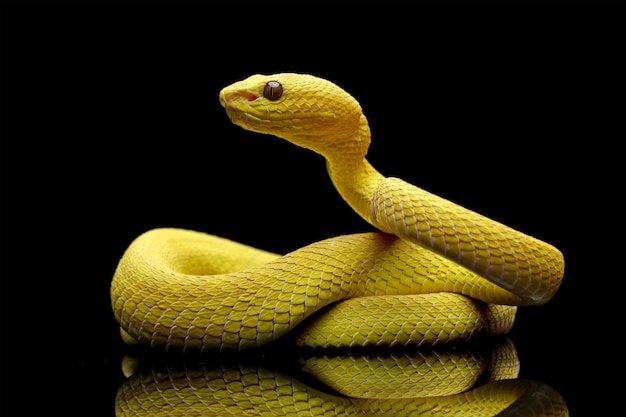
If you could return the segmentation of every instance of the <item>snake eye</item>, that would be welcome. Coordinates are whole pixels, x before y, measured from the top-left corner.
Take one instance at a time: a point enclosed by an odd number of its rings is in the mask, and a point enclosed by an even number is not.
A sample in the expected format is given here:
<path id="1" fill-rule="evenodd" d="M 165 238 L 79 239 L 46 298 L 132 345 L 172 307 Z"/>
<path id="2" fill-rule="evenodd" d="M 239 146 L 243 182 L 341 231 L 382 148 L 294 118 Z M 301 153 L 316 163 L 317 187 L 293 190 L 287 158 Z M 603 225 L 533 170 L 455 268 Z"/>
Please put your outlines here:
<path id="1" fill-rule="evenodd" d="M 281 97 L 283 93 L 283 89 L 282 85 L 278 82 L 274 81 L 270 81 L 264 86 L 263 96 L 268 99 L 273 101 L 277 100 Z"/>

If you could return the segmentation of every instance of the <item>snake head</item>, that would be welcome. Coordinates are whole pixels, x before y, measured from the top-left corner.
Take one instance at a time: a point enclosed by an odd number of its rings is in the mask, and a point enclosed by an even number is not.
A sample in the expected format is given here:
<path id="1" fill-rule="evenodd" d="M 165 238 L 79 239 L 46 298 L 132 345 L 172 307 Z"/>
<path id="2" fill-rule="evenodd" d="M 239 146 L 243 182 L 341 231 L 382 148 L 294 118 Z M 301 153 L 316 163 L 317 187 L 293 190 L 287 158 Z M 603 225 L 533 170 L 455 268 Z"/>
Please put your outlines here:
<path id="1" fill-rule="evenodd" d="M 220 102 L 232 122 L 245 129 L 260 133 L 273 135 L 287 140 L 297 145 L 326 155 L 338 146 L 337 141 L 353 140 L 362 128 L 361 124 L 365 121 L 359 103 L 345 91 L 330 81 L 306 74 L 282 73 L 269 75 L 256 74 L 222 89 L 219 96 Z"/>

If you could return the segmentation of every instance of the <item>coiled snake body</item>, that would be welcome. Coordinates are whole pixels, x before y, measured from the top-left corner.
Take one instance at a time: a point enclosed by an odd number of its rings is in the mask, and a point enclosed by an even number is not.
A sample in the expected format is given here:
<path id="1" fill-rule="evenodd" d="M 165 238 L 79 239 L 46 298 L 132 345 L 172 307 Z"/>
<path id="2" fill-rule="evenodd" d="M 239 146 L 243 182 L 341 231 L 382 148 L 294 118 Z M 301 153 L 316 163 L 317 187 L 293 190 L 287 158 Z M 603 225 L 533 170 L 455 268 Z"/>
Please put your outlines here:
<path id="1" fill-rule="evenodd" d="M 386 178 L 365 160 L 370 141 L 369 125 L 357 101 L 334 83 L 308 74 L 255 75 L 222 89 L 218 98 L 232 122 L 251 131 L 274 135 L 325 156 L 329 175 L 342 197 L 364 219 L 381 232 L 339 236 L 318 242 L 281 256 L 204 233 L 177 229 L 157 229 L 146 232 L 131 244 L 120 261 L 111 286 L 112 308 L 126 338 L 170 348 L 228 351 L 239 351 L 264 346 L 289 334 L 295 344 L 314 346 L 402 346 L 440 343 L 445 340 L 465 340 L 480 332 L 503 334 L 511 327 L 516 306 L 544 304 L 556 293 L 564 273 L 563 255 L 554 247 L 396 178 Z"/>

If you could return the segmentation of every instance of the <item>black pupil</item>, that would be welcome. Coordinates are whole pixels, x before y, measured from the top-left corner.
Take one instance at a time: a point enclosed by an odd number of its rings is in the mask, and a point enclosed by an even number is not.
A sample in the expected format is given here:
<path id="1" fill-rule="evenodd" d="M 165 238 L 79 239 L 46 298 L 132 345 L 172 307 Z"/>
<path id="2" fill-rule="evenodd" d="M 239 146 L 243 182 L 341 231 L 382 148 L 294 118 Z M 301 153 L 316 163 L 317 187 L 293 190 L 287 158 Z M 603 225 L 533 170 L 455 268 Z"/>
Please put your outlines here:
<path id="1" fill-rule="evenodd" d="M 263 96 L 270 100 L 275 100 L 279 99 L 282 95 L 283 91 L 282 85 L 279 83 L 275 81 L 269 81 L 265 86 Z"/>

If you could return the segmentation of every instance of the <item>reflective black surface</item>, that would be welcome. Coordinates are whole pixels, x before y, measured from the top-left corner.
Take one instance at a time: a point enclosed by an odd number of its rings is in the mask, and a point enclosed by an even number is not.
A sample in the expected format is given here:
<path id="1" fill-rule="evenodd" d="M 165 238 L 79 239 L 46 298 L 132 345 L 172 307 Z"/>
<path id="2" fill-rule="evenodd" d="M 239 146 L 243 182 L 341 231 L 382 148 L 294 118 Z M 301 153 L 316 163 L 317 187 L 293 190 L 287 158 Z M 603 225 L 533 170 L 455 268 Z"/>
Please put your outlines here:
<path id="1" fill-rule="evenodd" d="M 120 387 L 115 399 L 116 416 L 179 415 L 184 416 L 198 415 L 198 410 L 209 415 L 256 415 L 271 416 L 322 415 L 333 410 L 339 415 L 355 415 L 372 416 L 392 414 L 398 416 L 421 415 L 444 416 L 451 415 L 516 416 L 520 417 L 541 415 L 568 416 L 568 410 L 562 396 L 546 383 L 518 378 L 519 363 L 513 343 L 504 337 L 473 343 L 454 344 L 415 348 L 370 350 L 307 352 L 295 349 L 287 343 L 279 343 L 259 352 L 240 354 L 235 356 L 155 354 L 155 349 L 125 356 L 122 362 L 125 375 L 130 376 Z"/>
<path id="2" fill-rule="evenodd" d="M 311 4 L 298 11 L 286 4 L 218 6 L 189 3 L 2 3 L 2 323 L 1 416 L 113 416 L 116 391 L 124 379 L 120 367 L 125 354 L 110 307 L 109 286 L 117 261 L 132 239 L 151 227 L 172 226 L 204 231 L 282 253 L 333 235 L 371 230 L 334 191 L 320 156 L 273 138 L 248 133 L 230 123 L 216 98 L 221 87 L 255 72 L 306 71 L 329 78 L 353 94 L 361 104 L 374 132 L 368 160 L 381 172 L 401 178 L 549 242 L 565 252 L 566 275 L 559 293 L 546 306 L 521 309 L 511 335 L 521 362 L 520 377 L 545 382 L 563 396 L 572 416 L 624 416 L 623 394 L 624 264 L 624 125 L 623 6 L 617 3 L 561 4 L 424 4 L 413 8 L 392 4 L 359 6 L 359 18 L 352 10 Z M 285 188 L 294 179 L 299 186 Z"/>

